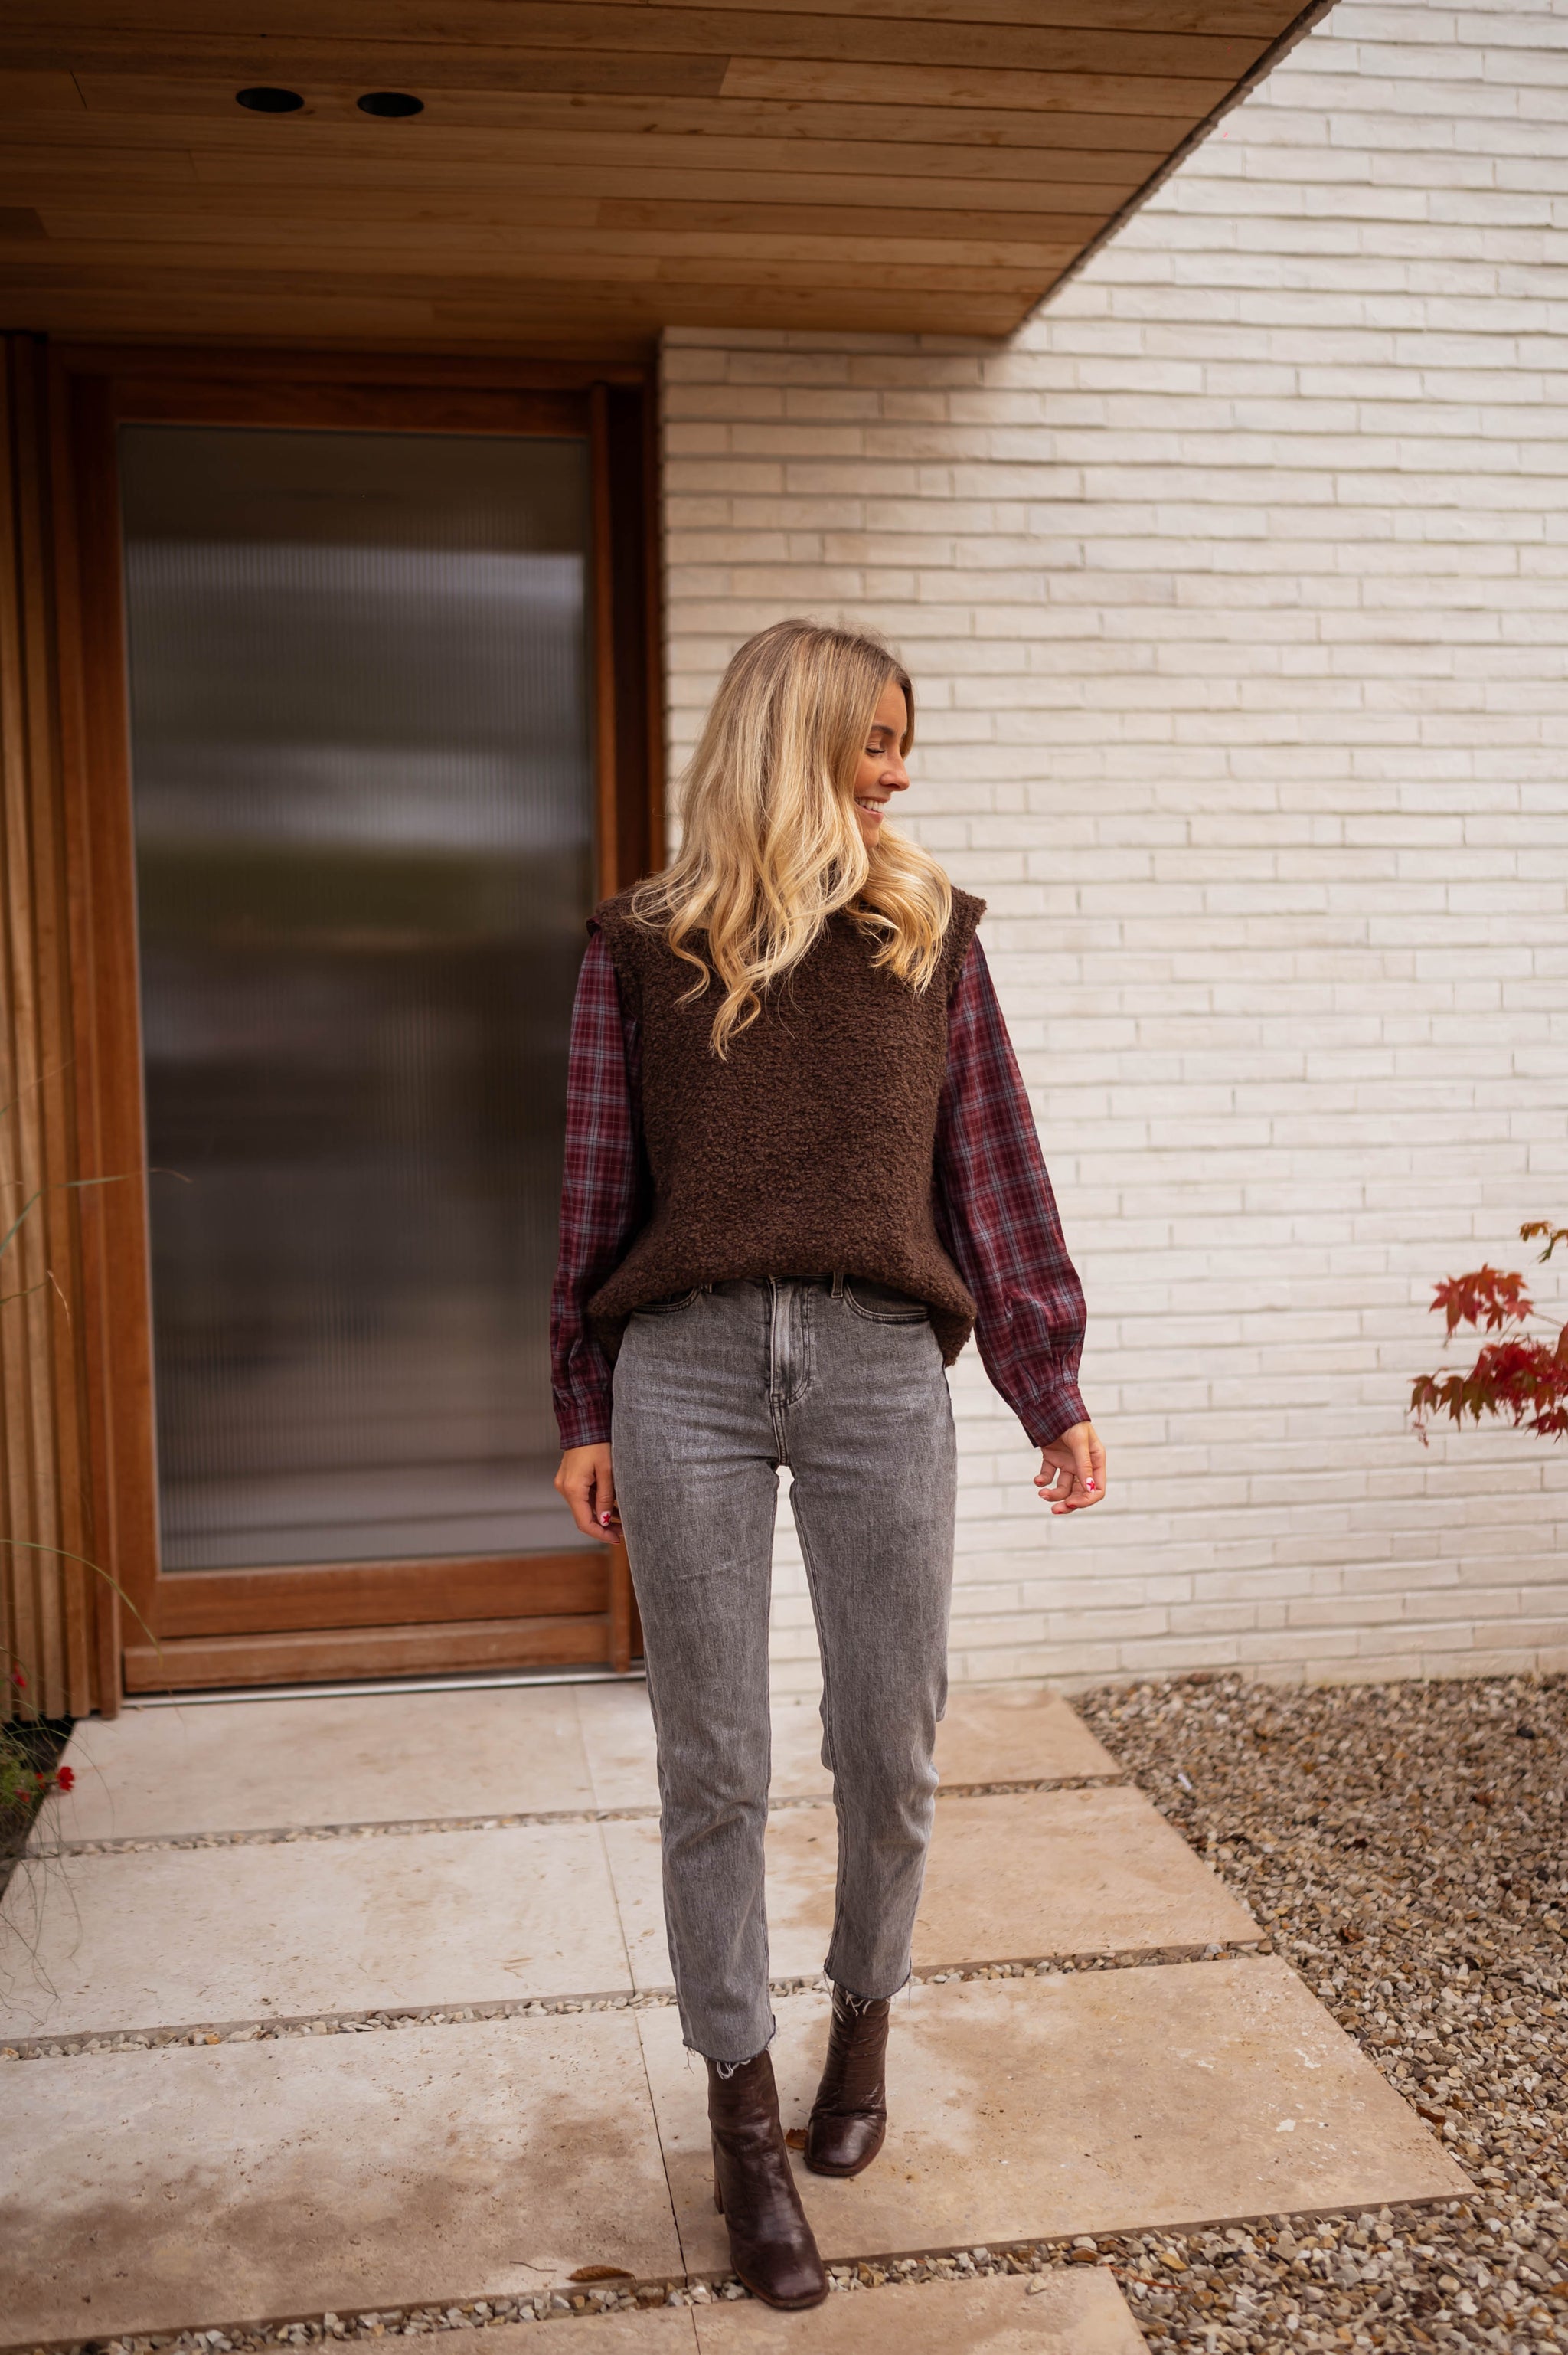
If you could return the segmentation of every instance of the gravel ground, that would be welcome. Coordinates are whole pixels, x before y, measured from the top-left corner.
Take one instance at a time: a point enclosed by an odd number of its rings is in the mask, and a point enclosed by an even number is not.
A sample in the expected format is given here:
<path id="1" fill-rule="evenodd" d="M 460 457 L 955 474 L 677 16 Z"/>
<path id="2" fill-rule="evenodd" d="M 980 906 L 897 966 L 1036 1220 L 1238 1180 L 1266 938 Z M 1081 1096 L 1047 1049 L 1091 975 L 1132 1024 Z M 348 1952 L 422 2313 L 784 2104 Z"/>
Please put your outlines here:
<path id="1" fill-rule="evenodd" d="M 1075 1705 L 1118 1762 L 1256 1913 L 1284 1954 L 1385 2075 L 1446 2139 L 1478 2186 L 1478 2197 L 1443 2209 L 1408 2208 L 1308 2227 L 1101 2241 L 1092 2255 L 1110 2259 L 1152 2344 L 1266 2352 L 1343 2348 L 1568 2350 L 1568 1678 L 1461 1679 L 1372 1687 L 1286 1689 L 1198 1676 L 1079 1695 Z"/>

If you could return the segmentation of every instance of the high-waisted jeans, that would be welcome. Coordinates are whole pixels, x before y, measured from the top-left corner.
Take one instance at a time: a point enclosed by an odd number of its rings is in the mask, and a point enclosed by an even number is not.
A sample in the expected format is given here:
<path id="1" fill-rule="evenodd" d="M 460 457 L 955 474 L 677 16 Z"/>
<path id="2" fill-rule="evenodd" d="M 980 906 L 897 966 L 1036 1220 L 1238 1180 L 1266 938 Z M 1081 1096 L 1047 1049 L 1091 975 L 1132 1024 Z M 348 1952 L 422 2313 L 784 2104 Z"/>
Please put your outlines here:
<path id="1" fill-rule="evenodd" d="M 659 1760 L 666 1922 L 685 2042 L 709 2059 L 732 2062 L 752 2058 L 772 2036 L 763 1866 L 770 1761 L 768 1627 L 779 1466 L 787 1465 L 823 1664 L 823 1762 L 832 1774 L 840 1838 L 835 1916 L 825 1967 L 832 1981 L 865 1998 L 892 1996 L 906 1981 L 934 1807 L 933 1736 L 944 1706 L 956 1489 L 954 1426 L 940 1352 L 923 1307 L 879 1286 L 830 1278 L 721 1283 L 634 1314 L 615 1364 L 612 1443 L 615 1482 L 642 1625 Z"/>

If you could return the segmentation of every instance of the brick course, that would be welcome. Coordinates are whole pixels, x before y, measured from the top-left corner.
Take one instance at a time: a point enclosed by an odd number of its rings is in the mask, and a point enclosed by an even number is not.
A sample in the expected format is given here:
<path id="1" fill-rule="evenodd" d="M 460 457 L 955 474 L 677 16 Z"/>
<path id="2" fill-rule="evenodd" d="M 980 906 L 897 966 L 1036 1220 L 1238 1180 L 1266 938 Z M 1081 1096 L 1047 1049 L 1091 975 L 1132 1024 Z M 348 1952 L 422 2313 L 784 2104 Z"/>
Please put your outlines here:
<path id="1" fill-rule="evenodd" d="M 1568 1457 L 1510 1431 L 1415 1442 L 1403 1412 L 1410 1378 L 1438 1359 L 1431 1282 L 1480 1260 L 1520 1265 L 1520 1220 L 1568 1214 L 1568 21 L 1558 7 L 1341 4 L 1009 346 L 932 339 L 674 331 L 663 353 L 669 714 L 675 768 L 734 644 L 788 611 L 868 621 L 893 637 L 916 677 L 921 723 L 908 824 L 991 908 L 985 933 L 1091 1306 L 1084 1389 L 1113 1455 L 1107 1505 L 1065 1526 L 1039 1512 L 1027 1448 L 970 1352 L 953 1378 L 963 1453 L 954 1675 L 1086 1680 L 1200 1666 L 1316 1679 L 1568 1666 Z M 809 1687 L 814 1649 L 798 1564 L 784 1544 L 776 1617 L 780 1682 Z M 1568 1272 L 1552 1263 L 1539 1293 L 1568 1314 Z"/>

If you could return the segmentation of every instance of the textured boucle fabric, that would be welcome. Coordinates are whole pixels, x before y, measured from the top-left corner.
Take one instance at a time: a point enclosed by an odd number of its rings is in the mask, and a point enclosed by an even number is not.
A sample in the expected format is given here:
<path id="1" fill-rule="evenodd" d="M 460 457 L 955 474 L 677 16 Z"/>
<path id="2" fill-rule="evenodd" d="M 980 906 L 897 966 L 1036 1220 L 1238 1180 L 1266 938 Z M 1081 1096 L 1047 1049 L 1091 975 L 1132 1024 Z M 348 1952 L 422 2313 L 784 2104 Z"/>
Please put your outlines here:
<path id="1" fill-rule="evenodd" d="M 767 993 L 761 1015 L 717 1057 L 709 1044 L 717 986 L 689 998 L 694 971 L 629 913 L 630 893 L 604 902 L 592 918 L 613 961 L 624 1007 L 641 1029 L 642 1133 L 652 1184 L 652 1212 L 626 1257 L 588 1305 L 597 1332 L 613 1352 L 630 1312 L 649 1302 L 725 1280 L 842 1273 L 888 1285 L 927 1303 L 945 1362 L 954 1361 L 972 1331 L 976 1305 L 938 1239 L 933 1214 L 933 1156 L 939 1100 L 946 1072 L 948 1006 L 984 904 L 957 890 L 938 973 L 923 994 L 874 965 L 874 943 L 846 913 L 833 916 L 802 963 Z"/>

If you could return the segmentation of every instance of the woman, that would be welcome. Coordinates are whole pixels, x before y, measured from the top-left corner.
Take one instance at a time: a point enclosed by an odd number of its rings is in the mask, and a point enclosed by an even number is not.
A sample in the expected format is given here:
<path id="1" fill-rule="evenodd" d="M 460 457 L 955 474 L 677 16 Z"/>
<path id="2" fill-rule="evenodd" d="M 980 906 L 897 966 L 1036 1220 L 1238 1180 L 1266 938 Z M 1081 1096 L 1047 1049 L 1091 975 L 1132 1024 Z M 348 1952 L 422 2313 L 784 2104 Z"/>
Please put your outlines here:
<path id="1" fill-rule="evenodd" d="M 945 1371 L 975 1327 L 989 1372 L 1043 1454 L 1036 1487 L 1058 1515 L 1100 1501 L 1105 1457 L 1075 1385 L 1085 1316 L 1021 1082 L 975 933 L 983 903 L 954 889 L 931 856 L 885 826 L 915 730 L 912 683 L 881 644 L 845 631 L 789 620 L 743 645 L 725 673 L 684 783 L 683 848 L 666 870 L 595 912 L 573 1020 L 561 1253 L 553 1316 L 556 1403 L 565 1452 L 556 1483 L 585 1534 L 625 1538 L 642 1623 L 658 1748 L 667 1926 L 685 2041 L 707 2060 L 715 2190 L 741 2281 L 778 2307 L 814 2306 L 828 2284 L 789 2170 L 773 2080 L 762 1855 L 770 1767 L 767 1626 L 778 1468 L 786 1465 L 823 1661 L 823 1760 L 833 1774 L 839 1847 L 830 2051 L 805 2140 L 808 2169 L 845 2178 L 871 2164 L 885 2134 L 884 2065 L 890 2000 L 905 1982 L 933 1813 L 935 1727 L 944 1707 L 955 1500 L 955 1442 Z"/>

